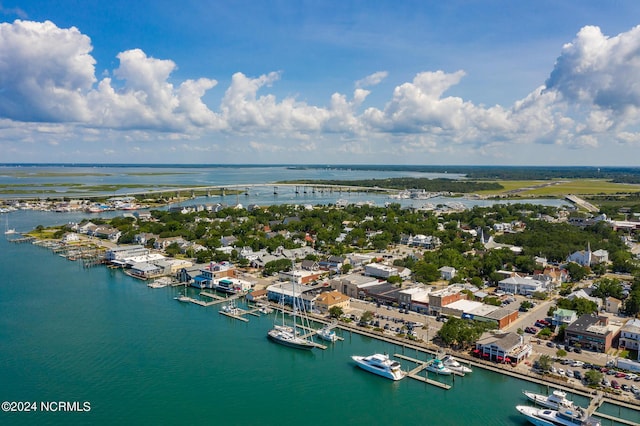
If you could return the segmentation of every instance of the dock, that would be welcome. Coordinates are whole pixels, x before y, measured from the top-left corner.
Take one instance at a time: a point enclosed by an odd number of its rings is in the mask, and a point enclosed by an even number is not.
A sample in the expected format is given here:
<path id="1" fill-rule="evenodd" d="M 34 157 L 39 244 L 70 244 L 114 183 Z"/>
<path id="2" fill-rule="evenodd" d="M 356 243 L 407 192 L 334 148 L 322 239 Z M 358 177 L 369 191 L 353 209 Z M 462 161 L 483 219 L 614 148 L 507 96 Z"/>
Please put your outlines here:
<path id="1" fill-rule="evenodd" d="M 434 380 L 430 379 L 425 376 L 421 376 L 419 373 L 424 370 L 430 365 L 433 360 L 428 361 L 424 361 L 416 359 L 400 354 L 393 354 L 394 357 L 409 361 L 418 365 L 407 373 L 407 377 L 424 382 L 425 383 L 433 385 L 442 389 L 449 390 L 453 386 Z"/>

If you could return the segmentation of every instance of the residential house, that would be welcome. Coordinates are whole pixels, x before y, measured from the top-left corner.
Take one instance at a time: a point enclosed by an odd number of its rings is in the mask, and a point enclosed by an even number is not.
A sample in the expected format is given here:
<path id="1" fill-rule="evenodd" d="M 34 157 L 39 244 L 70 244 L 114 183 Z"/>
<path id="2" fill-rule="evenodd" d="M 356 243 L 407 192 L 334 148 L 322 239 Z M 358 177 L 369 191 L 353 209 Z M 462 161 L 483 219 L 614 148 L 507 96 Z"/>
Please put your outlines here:
<path id="1" fill-rule="evenodd" d="M 610 296 L 605 299 L 605 311 L 609 313 L 618 314 L 622 305 L 622 301 L 616 298 Z"/>
<path id="2" fill-rule="evenodd" d="M 552 325 L 556 326 L 563 325 L 568 325 L 574 322 L 577 318 L 577 312 L 573 310 L 565 309 L 556 309 L 553 314 L 552 321 Z"/>
<path id="3" fill-rule="evenodd" d="M 638 359 L 640 362 L 640 319 L 635 318 L 630 320 L 622 327 L 620 331 L 619 348 L 638 351 Z"/>
<path id="4" fill-rule="evenodd" d="M 442 267 L 438 269 L 440 271 L 441 277 L 444 280 L 449 280 L 453 279 L 456 275 L 457 270 L 453 267 L 445 266 Z"/>

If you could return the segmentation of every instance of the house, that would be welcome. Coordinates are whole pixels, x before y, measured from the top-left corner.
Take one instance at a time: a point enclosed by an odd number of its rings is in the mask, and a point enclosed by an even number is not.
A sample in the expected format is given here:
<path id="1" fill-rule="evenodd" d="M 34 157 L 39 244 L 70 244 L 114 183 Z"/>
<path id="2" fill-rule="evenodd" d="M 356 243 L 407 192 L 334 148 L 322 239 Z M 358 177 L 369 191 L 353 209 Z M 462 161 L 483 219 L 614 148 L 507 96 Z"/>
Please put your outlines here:
<path id="1" fill-rule="evenodd" d="M 333 307 L 339 307 L 344 310 L 349 308 L 350 304 L 350 298 L 347 296 L 335 290 L 324 292 L 317 296 L 315 301 L 315 305 L 316 309 L 322 313 L 326 313 Z"/>
<path id="2" fill-rule="evenodd" d="M 620 332 L 619 345 L 618 345 L 620 349 L 625 349 L 638 351 L 638 361 L 640 361 L 640 319 L 635 318 L 630 320 L 621 328 Z"/>
<path id="3" fill-rule="evenodd" d="M 565 309 L 556 309 L 553 314 L 552 325 L 556 326 L 563 325 L 568 325 L 574 322 L 577 318 L 577 312 L 573 310 Z"/>
<path id="4" fill-rule="evenodd" d="M 608 318 L 604 316 L 597 316 L 589 314 L 584 314 L 565 328 L 565 345 L 573 346 L 595 351 L 596 352 L 605 353 L 612 347 L 619 333 L 619 329 L 609 325 Z"/>
<path id="5" fill-rule="evenodd" d="M 261 289 L 259 290 L 255 290 L 251 292 L 247 293 L 246 298 L 247 302 L 254 303 L 259 302 L 257 301 L 265 300 L 267 297 L 267 293 L 268 293 L 266 289 Z"/>
<path id="6" fill-rule="evenodd" d="M 306 259 L 301 262 L 301 269 L 309 271 L 315 271 L 319 269 L 319 264 L 317 261 L 311 260 L 306 260 Z"/>
<path id="7" fill-rule="evenodd" d="M 336 256 L 331 256 L 327 259 L 319 262 L 320 269 L 329 270 L 338 270 L 342 268 L 342 266 L 348 261 L 344 257 Z"/>
<path id="8" fill-rule="evenodd" d="M 454 278 L 456 274 L 456 269 L 452 267 L 446 266 L 441 267 L 437 270 L 439 270 L 441 274 L 441 278 L 444 280 L 450 280 Z"/>
<path id="9" fill-rule="evenodd" d="M 600 249 L 593 252 L 592 253 L 591 264 L 595 264 L 608 263 L 609 259 L 609 254 L 607 250 Z"/>
<path id="10" fill-rule="evenodd" d="M 523 277 L 516 275 L 499 281 L 498 286 L 499 289 L 507 293 L 525 295 L 529 295 L 538 292 L 545 292 L 547 289 L 544 283 L 531 277 Z"/>
<path id="11" fill-rule="evenodd" d="M 499 362 L 513 362 L 518 363 L 529 357 L 532 353 L 532 345 L 524 343 L 523 336 L 511 332 L 499 334 L 488 332 L 482 335 L 480 339 L 476 342 L 476 349 L 472 352 L 483 359 Z"/>
<path id="12" fill-rule="evenodd" d="M 609 313 L 618 314 L 619 311 L 622 305 L 622 301 L 616 298 L 610 296 L 605 299 L 605 311 Z"/>
<path id="13" fill-rule="evenodd" d="M 428 236 L 420 234 L 414 236 L 410 234 L 402 234 L 400 237 L 400 244 L 406 245 L 412 247 L 418 247 L 428 249 L 434 249 L 438 247 L 441 243 L 440 238 L 433 236 Z"/>

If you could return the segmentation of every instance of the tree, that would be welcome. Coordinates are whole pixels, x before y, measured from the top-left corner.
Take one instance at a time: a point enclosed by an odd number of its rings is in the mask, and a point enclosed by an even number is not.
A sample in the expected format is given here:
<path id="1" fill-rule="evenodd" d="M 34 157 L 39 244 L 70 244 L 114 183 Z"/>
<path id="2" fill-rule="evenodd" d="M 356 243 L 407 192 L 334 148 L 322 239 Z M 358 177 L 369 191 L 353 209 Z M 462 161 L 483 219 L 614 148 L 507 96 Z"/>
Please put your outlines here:
<path id="1" fill-rule="evenodd" d="M 370 311 L 365 311 L 361 316 L 360 321 L 366 323 L 367 323 L 373 319 L 374 317 L 374 313 Z"/>
<path id="2" fill-rule="evenodd" d="M 572 282 L 577 282 L 581 280 L 588 275 L 589 269 L 578 264 L 574 262 L 569 262 L 566 267 L 569 274 Z"/>
<path id="3" fill-rule="evenodd" d="M 538 362 L 538 363 L 540 367 L 543 371 L 550 371 L 553 361 L 551 357 L 548 355 L 544 354 L 539 357 Z"/>
<path id="4" fill-rule="evenodd" d="M 343 316 L 344 312 L 341 306 L 334 306 L 329 309 L 329 313 L 332 318 L 339 318 Z"/>
<path id="5" fill-rule="evenodd" d="M 559 357 L 564 357 L 568 354 L 567 353 L 564 349 L 558 349 L 556 352 L 556 356 Z"/>
<path id="6" fill-rule="evenodd" d="M 586 372 L 584 376 L 588 386 L 595 386 L 599 385 L 602 380 L 603 376 L 603 373 L 599 371 L 592 369 L 591 369 Z"/>

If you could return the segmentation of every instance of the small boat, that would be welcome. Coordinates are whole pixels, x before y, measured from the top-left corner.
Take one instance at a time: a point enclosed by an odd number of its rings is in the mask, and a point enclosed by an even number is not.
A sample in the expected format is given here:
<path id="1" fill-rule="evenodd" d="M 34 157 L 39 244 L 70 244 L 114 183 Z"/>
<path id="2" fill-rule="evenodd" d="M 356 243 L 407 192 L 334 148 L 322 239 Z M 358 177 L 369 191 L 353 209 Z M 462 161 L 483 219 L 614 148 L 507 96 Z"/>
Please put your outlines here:
<path id="1" fill-rule="evenodd" d="M 523 392 L 526 397 L 531 401 L 538 405 L 556 410 L 560 407 L 573 407 L 573 402 L 566 398 L 566 392 L 559 390 L 554 390 L 551 395 L 545 395 L 527 391 Z"/>
<path id="2" fill-rule="evenodd" d="M 463 374 L 471 373 L 472 369 L 464 365 L 457 361 L 453 356 L 449 355 L 445 355 L 442 359 L 442 363 L 443 363 L 445 367 L 455 372 Z"/>
<path id="3" fill-rule="evenodd" d="M 400 380 L 406 376 L 406 372 L 401 370 L 401 364 L 396 361 L 392 361 L 387 354 L 375 354 L 368 356 L 359 356 L 355 355 L 351 357 L 357 366 L 364 370 L 381 376 L 395 381 Z"/>
<path id="4" fill-rule="evenodd" d="M 582 408 L 562 408 L 559 410 L 554 410 L 546 408 L 539 408 L 519 405 L 515 408 L 528 419 L 529 422 L 537 426 L 600 426 L 600 422 L 596 419 L 588 416 Z"/>
<path id="5" fill-rule="evenodd" d="M 329 326 L 326 326 L 317 331 L 317 336 L 326 341 L 334 342 L 338 340 L 338 337 L 333 329 Z"/>
<path id="6" fill-rule="evenodd" d="M 236 306 L 235 301 L 235 299 L 231 299 L 227 304 L 222 307 L 222 312 L 227 313 L 233 315 L 237 315 L 240 313 L 240 309 Z"/>
<path id="7" fill-rule="evenodd" d="M 444 365 L 441 359 L 436 358 L 429 362 L 429 365 L 425 368 L 429 371 L 440 375 L 450 375 L 452 374 L 452 370 L 444 366 Z"/>
<path id="8" fill-rule="evenodd" d="M 188 303 L 186 302 L 191 302 L 192 300 L 191 298 L 185 295 L 181 295 L 173 298 L 175 299 L 173 300 L 178 300 L 179 302 Z"/>
<path id="9" fill-rule="evenodd" d="M 11 235 L 16 233 L 16 230 L 13 228 L 9 228 L 8 217 L 6 217 L 6 222 L 4 234 L 7 235 Z"/>

